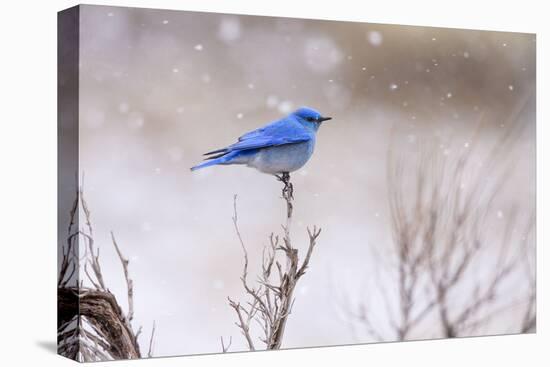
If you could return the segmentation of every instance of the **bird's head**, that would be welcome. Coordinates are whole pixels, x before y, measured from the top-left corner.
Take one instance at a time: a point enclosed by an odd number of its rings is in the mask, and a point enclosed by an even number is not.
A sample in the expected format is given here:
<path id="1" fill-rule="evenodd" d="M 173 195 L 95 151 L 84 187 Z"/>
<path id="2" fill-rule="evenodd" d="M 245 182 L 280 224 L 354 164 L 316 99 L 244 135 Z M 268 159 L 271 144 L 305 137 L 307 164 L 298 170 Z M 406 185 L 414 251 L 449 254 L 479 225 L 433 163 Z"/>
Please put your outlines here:
<path id="1" fill-rule="evenodd" d="M 331 117 L 324 117 L 317 111 L 313 109 L 305 107 L 301 107 L 292 113 L 291 115 L 297 119 L 297 121 L 303 125 L 316 131 L 324 121 L 331 120 Z"/>

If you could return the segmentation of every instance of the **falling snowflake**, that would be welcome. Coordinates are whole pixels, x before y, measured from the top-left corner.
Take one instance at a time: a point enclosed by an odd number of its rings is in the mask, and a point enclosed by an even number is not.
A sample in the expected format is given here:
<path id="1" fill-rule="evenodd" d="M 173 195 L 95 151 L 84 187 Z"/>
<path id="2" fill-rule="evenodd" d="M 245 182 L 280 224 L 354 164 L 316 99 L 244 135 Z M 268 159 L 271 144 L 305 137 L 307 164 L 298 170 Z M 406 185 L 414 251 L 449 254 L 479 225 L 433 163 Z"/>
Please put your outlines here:
<path id="1" fill-rule="evenodd" d="M 293 106 L 292 102 L 288 101 L 282 101 L 278 106 L 278 110 L 282 113 L 287 113 L 291 112 Z"/>
<path id="2" fill-rule="evenodd" d="M 221 290 L 223 289 L 225 285 L 223 281 L 224 280 L 216 279 L 213 283 L 213 288 L 217 290 Z"/>
<path id="3" fill-rule="evenodd" d="M 273 108 L 277 107 L 279 101 L 277 96 L 273 95 L 269 95 L 266 100 L 266 104 L 268 108 Z"/>
<path id="4" fill-rule="evenodd" d="M 470 55 L 469 52 L 464 52 L 463 55 L 464 58 L 469 58 Z"/>
<path id="5" fill-rule="evenodd" d="M 183 157 L 183 151 L 180 147 L 176 146 L 172 146 L 174 147 L 170 147 L 167 151 L 167 153 L 171 161 L 176 162 L 181 161 L 181 160 Z"/>
<path id="6" fill-rule="evenodd" d="M 381 45 L 383 41 L 383 37 L 381 33 L 377 31 L 369 31 L 367 35 L 368 40 L 371 45 L 377 47 Z"/>
<path id="7" fill-rule="evenodd" d="M 337 44 L 332 39 L 323 37 L 321 38 L 308 39 L 305 44 L 304 55 L 306 63 L 312 70 L 316 72 L 325 73 L 337 67 L 342 61 L 344 55 Z"/>
<path id="8" fill-rule="evenodd" d="M 172 71 L 174 73 L 178 73 L 179 71 L 179 69 L 177 68 L 173 68 Z"/>
<path id="9" fill-rule="evenodd" d="M 233 17 L 231 18 L 226 18 L 222 19 L 219 25 L 218 32 L 218 36 L 222 41 L 229 42 L 235 41 L 241 37 L 241 26 L 239 20 Z"/>
<path id="10" fill-rule="evenodd" d="M 464 145 L 465 148 L 468 148 L 470 146 L 469 142 L 465 142 Z"/>
<path id="11" fill-rule="evenodd" d="M 135 117 L 131 119 L 128 123 L 128 126 L 135 129 L 138 129 L 144 126 L 145 122 L 144 118 L 140 116 L 135 116 Z"/>
<path id="12" fill-rule="evenodd" d="M 503 212 L 500 210 L 498 210 L 496 215 L 498 216 L 496 217 L 500 219 L 503 218 Z"/>
<path id="13" fill-rule="evenodd" d="M 169 21 L 168 20 L 164 20 L 161 22 L 165 25 L 169 23 Z"/>
<path id="14" fill-rule="evenodd" d="M 127 103 L 123 102 L 119 104 L 118 109 L 120 113 L 127 113 L 129 110 L 129 105 Z"/>
<path id="15" fill-rule="evenodd" d="M 393 91 L 393 90 L 397 90 L 398 89 L 398 85 L 394 83 L 392 83 L 389 88 Z"/>
<path id="16" fill-rule="evenodd" d="M 514 86 L 512 85 L 508 85 L 508 89 L 511 91 L 515 90 L 514 89 Z"/>
<path id="17" fill-rule="evenodd" d="M 236 119 L 242 119 L 244 115 L 242 114 L 244 113 L 237 113 L 236 117 L 238 118 Z"/>
<path id="18" fill-rule="evenodd" d="M 198 44 L 194 46 L 194 49 L 198 51 L 202 51 L 203 50 L 203 46 L 202 44 Z"/>
<path id="19" fill-rule="evenodd" d="M 450 97 L 451 99 L 453 95 L 452 96 L 452 92 L 451 94 L 450 92 L 446 94 L 446 96 L 449 100 Z"/>

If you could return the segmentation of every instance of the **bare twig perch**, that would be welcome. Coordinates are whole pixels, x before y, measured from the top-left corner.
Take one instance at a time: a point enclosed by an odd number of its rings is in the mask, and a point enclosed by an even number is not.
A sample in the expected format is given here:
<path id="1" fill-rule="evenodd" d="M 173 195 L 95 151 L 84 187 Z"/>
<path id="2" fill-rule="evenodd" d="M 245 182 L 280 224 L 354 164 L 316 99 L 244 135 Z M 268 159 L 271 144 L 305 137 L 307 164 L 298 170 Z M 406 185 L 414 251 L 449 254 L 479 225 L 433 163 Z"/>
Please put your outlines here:
<path id="1" fill-rule="evenodd" d="M 123 255 L 112 232 L 111 235 L 112 243 L 121 262 L 127 286 L 128 311 L 124 313 L 115 296 L 106 287 L 99 260 L 99 249 L 95 247 L 89 209 L 84 198 L 82 188 L 77 193 L 73 206 L 68 233 L 68 240 L 64 247 L 58 282 L 58 353 L 67 357 L 81 361 L 99 361 L 140 358 L 142 354 L 137 340 L 141 332 L 141 327 L 134 333 L 131 322 L 134 314 L 133 291 L 133 283 L 129 276 L 128 268 L 129 262 Z M 78 229 L 79 206 L 84 214 L 84 229 Z M 85 276 L 92 286 L 84 286 L 84 279 L 74 278 L 75 274 Z M 153 326 L 148 356 L 151 356 L 155 325 Z M 84 255 L 79 259 L 78 244 L 82 245 Z M 79 269 L 83 265 L 84 271 L 81 275 Z"/>
<path id="2" fill-rule="evenodd" d="M 286 223 L 283 227 L 283 235 L 282 240 L 272 233 L 269 237 L 269 244 L 263 250 L 261 274 L 255 285 L 250 285 L 247 278 L 249 261 L 248 254 L 238 227 L 237 204 L 237 196 L 234 197 L 234 211 L 233 222 L 236 233 L 243 251 L 244 261 L 243 272 L 241 278 L 242 284 L 249 299 L 243 304 L 228 298 L 230 307 L 234 309 L 238 320 L 236 324 L 245 338 L 249 350 L 256 350 L 253 334 L 251 330 L 253 322 L 258 326 L 261 341 L 267 349 L 280 349 L 282 344 L 286 325 L 295 300 L 293 295 L 298 281 L 305 273 L 318 238 L 322 230 L 314 225 L 313 230 L 307 229 L 309 237 L 308 251 L 300 264 L 298 250 L 292 246 L 290 234 L 293 206 L 293 186 L 290 180 L 290 175 L 286 173 L 277 177 L 284 185 L 282 195 L 287 208 Z M 225 353 L 229 347 L 224 345 L 222 339 L 222 348 Z M 278 254 L 282 255 L 282 260 L 278 259 Z"/>

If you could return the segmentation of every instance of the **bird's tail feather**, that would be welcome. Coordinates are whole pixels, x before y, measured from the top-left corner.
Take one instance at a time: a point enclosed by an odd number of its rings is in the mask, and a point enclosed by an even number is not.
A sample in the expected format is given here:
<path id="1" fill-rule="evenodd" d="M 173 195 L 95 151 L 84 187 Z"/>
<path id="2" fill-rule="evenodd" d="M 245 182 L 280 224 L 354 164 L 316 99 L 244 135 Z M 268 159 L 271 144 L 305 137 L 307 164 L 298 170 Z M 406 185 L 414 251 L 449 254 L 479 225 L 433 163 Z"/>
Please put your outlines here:
<path id="1" fill-rule="evenodd" d="M 203 168 L 215 165 L 222 164 L 229 162 L 236 154 L 238 152 L 234 152 L 227 154 L 214 158 L 216 159 L 207 158 L 208 160 L 195 166 L 191 167 L 191 171 L 194 171 Z"/>
<path id="2" fill-rule="evenodd" d="M 212 160 L 206 161 L 200 164 L 191 167 L 191 171 L 193 171 L 210 166 L 220 164 L 219 159 L 214 159 L 216 160 Z"/>
<path id="3" fill-rule="evenodd" d="M 222 149 L 218 149 L 202 154 L 205 156 L 211 155 L 214 154 L 221 153 L 226 154 L 228 150 L 227 148 L 220 148 Z"/>
<path id="4" fill-rule="evenodd" d="M 227 154 L 227 152 L 223 152 L 218 154 L 208 156 L 205 158 L 203 159 L 206 160 L 211 160 L 216 159 L 222 157 Z"/>

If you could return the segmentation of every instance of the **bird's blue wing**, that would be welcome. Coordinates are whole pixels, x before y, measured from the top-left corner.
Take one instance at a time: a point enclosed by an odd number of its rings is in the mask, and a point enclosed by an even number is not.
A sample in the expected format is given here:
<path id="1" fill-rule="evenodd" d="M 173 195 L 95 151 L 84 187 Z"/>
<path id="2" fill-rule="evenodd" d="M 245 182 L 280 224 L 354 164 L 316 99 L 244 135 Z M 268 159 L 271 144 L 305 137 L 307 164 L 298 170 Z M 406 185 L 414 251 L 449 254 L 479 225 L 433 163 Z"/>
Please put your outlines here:
<path id="1" fill-rule="evenodd" d="M 281 119 L 283 120 L 278 120 L 268 124 L 260 128 L 251 131 L 244 134 L 238 138 L 238 141 L 241 141 L 262 136 L 272 135 L 285 128 L 292 125 L 292 124 L 287 121 L 287 119 Z"/>
<path id="2" fill-rule="evenodd" d="M 304 142 L 312 139 L 312 133 L 308 131 L 296 121 L 290 118 L 285 118 L 269 124 L 261 128 L 249 132 L 239 137 L 238 142 L 227 147 L 206 153 L 206 155 L 218 153 L 222 155 L 237 150 L 246 150 L 262 148 L 273 146 L 297 143 Z"/>
<path id="3" fill-rule="evenodd" d="M 289 118 L 285 118 L 269 124 L 263 127 L 247 133 L 238 138 L 238 142 L 227 147 L 228 151 L 254 149 L 273 146 L 296 143 L 307 141 L 312 138 L 312 134 L 300 124 L 294 120 Z"/>
<path id="4" fill-rule="evenodd" d="M 232 145 L 227 148 L 227 151 L 255 149 L 288 144 L 298 143 L 307 141 L 311 139 L 311 136 L 308 134 L 302 134 L 289 137 L 277 137 L 263 136 L 246 139 Z"/>

